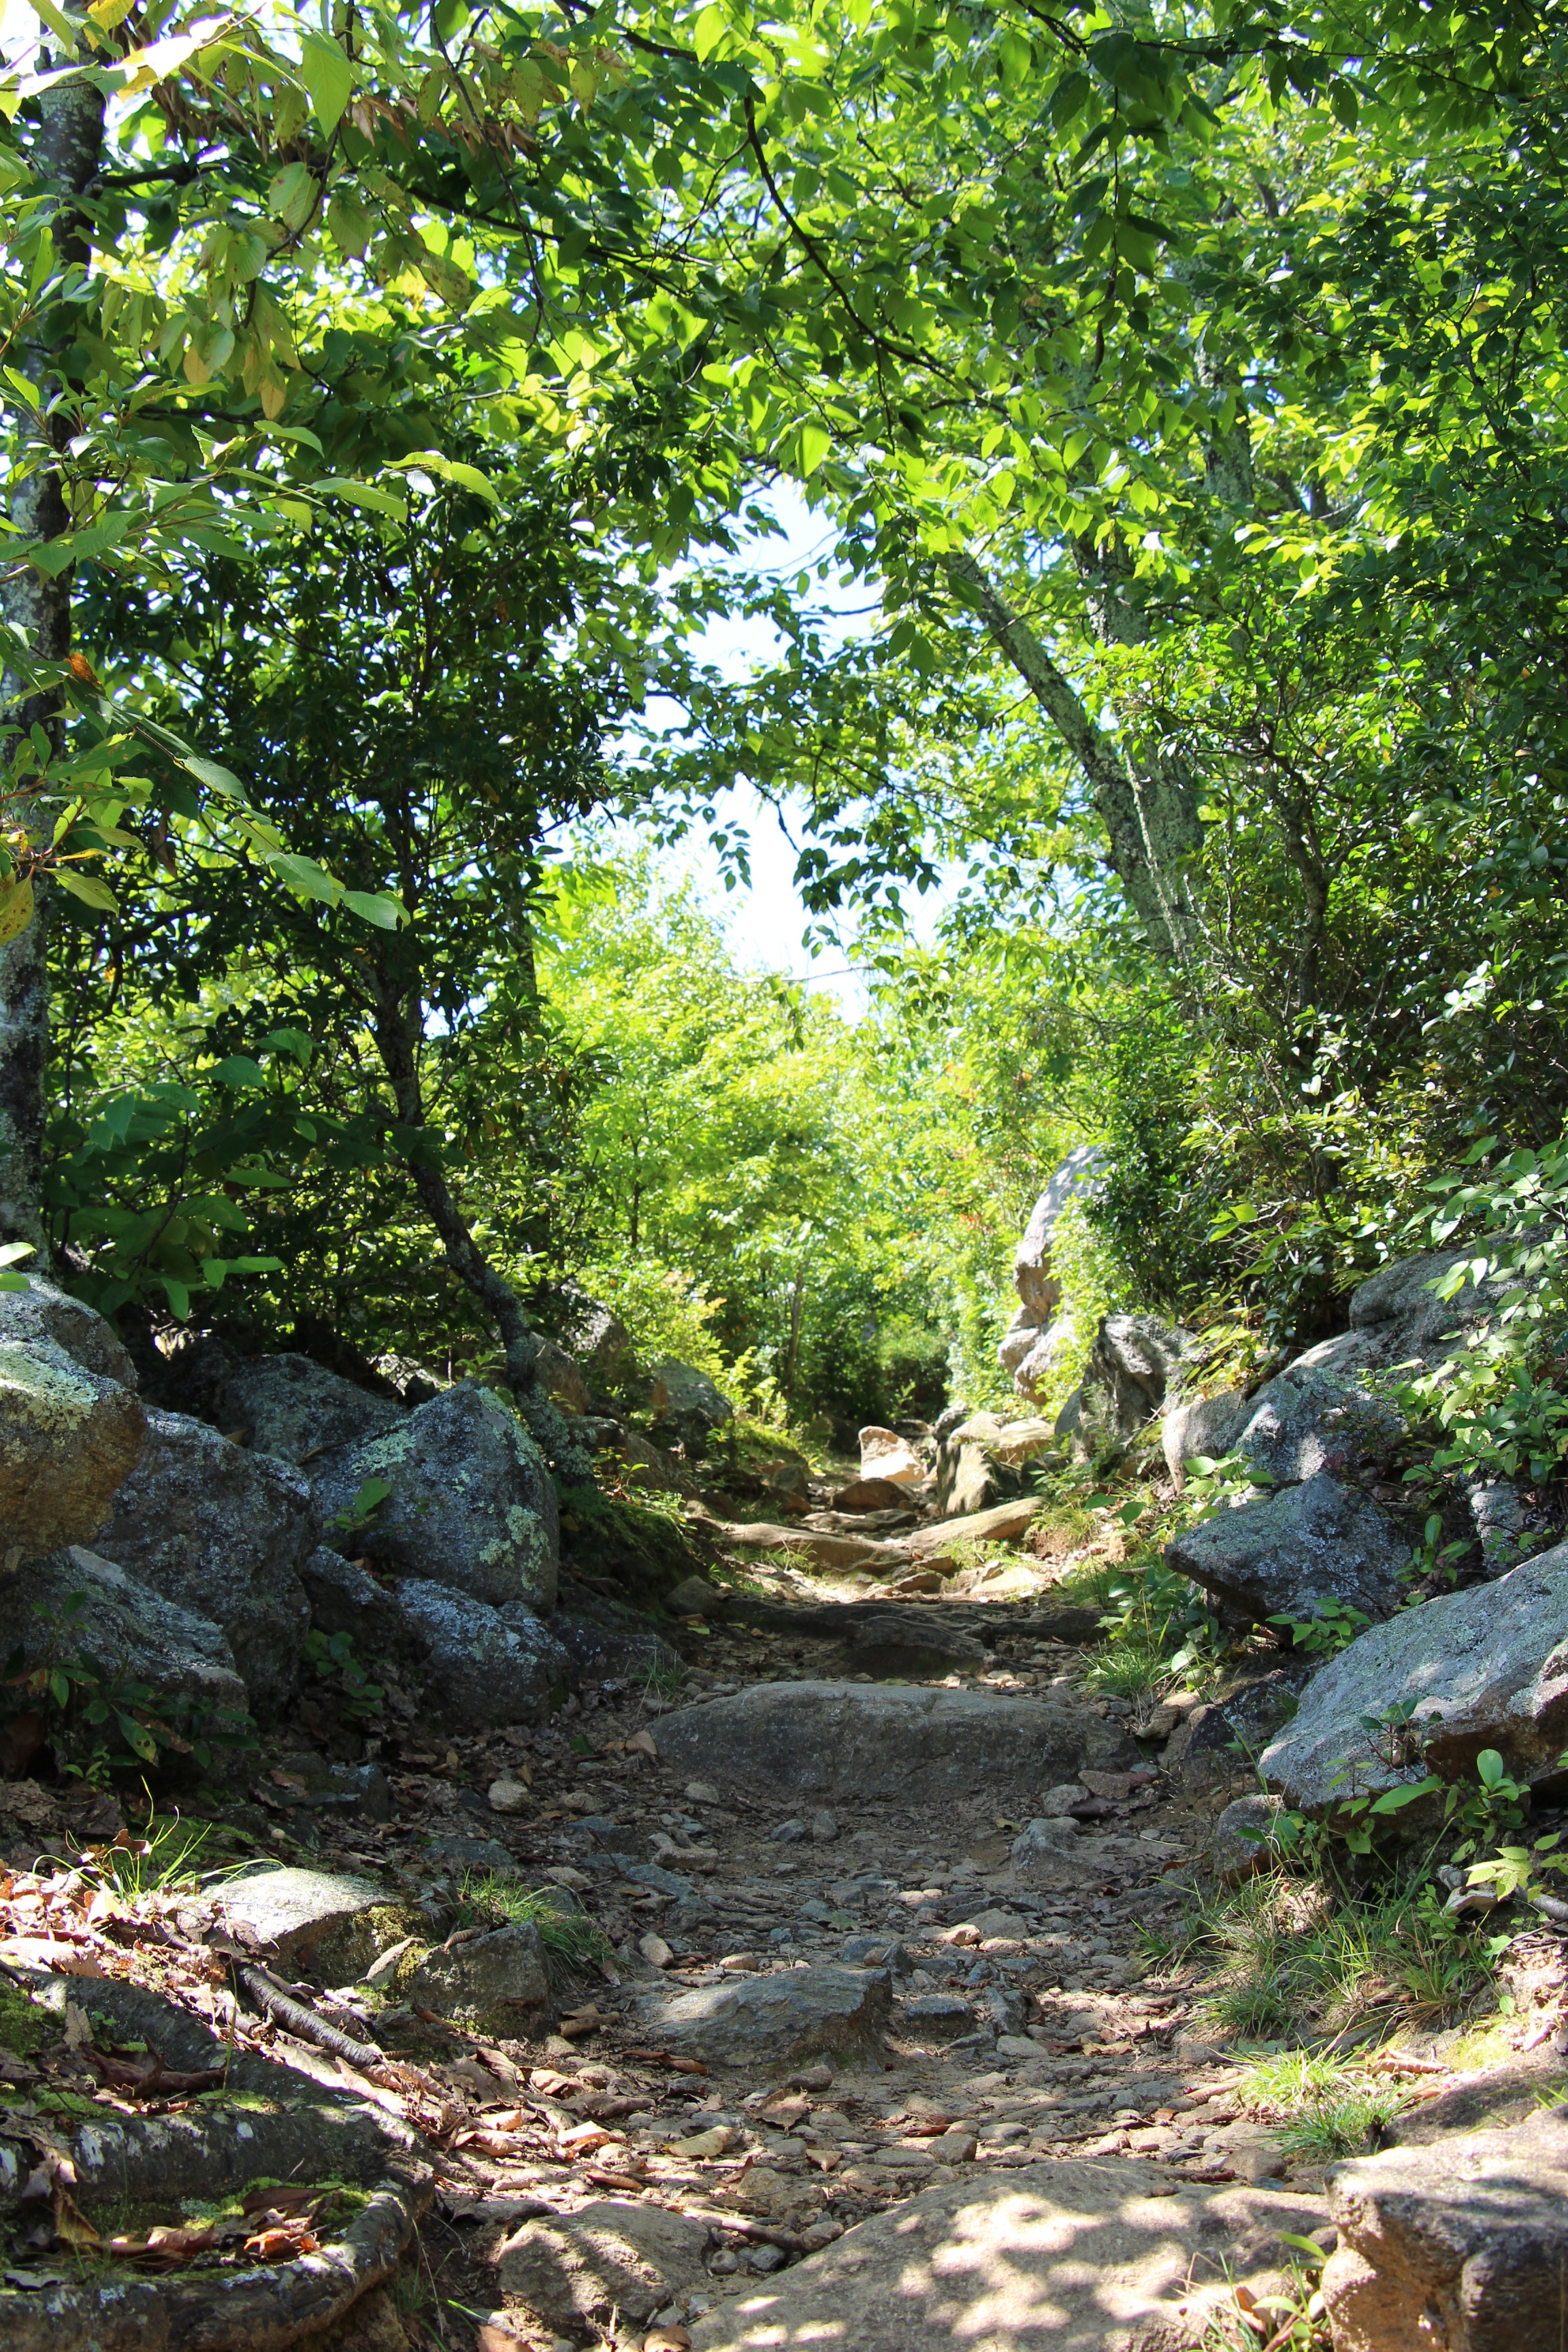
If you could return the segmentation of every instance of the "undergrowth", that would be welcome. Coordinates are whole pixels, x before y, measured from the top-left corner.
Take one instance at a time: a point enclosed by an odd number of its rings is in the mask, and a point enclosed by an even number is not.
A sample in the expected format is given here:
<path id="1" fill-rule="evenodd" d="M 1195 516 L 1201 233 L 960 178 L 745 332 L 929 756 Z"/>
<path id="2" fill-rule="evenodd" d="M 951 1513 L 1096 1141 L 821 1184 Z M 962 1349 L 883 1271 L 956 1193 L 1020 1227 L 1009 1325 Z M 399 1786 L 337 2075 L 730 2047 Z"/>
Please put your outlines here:
<path id="1" fill-rule="evenodd" d="M 457 1905 L 458 1926 L 495 1927 L 510 1924 L 530 1924 L 536 1928 L 551 1970 L 567 1972 L 584 1965 L 599 1965 L 614 1948 L 598 1922 L 584 1913 L 564 1907 L 566 1899 L 556 1888 L 526 1888 L 510 1876 L 492 1873 L 467 1874 Z"/>

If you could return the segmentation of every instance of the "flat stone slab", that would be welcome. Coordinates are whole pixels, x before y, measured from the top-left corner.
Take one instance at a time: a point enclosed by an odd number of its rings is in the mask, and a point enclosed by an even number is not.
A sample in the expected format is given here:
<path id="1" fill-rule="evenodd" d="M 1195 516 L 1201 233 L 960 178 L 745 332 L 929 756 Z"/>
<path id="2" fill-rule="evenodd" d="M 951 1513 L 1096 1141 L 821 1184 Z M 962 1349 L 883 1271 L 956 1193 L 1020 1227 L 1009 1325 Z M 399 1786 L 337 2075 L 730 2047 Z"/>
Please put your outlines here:
<path id="1" fill-rule="evenodd" d="M 1179 2188 L 1152 2165 L 1119 2160 L 1045 2162 L 991 2178 L 948 2182 L 859 2225 L 829 2248 L 699 2320 L 691 2328 L 692 2352 L 915 2352 L 915 2347 L 961 2347 L 963 2352 L 1123 2352 L 1129 2342 L 1179 2343 L 1182 2309 L 1202 2306 L 1204 2284 L 1229 2273 L 1259 2294 L 1286 2262 L 1281 2232 L 1304 2235 L 1325 2220 L 1321 2200 L 1268 2187 Z M 1201 2319 L 1186 2340 L 1203 2340 Z"/>
<path id="2" fill-rule="evenodd" d="M 1037 1497 L 1029 1496 L 1002 1503 L 983 1511 L 914 1530 L 907 1539 L 909 1550 L 917 1559 L 946 1551 L 956 1541 L 1009 1541 L 1023 1534 L 1037 1516 L 1040 1506 Z"/>
<path id="3" fill-rule="evenodd" d="M 879 2049 L 892 2010 L 888 1971 L 826 1964 L 697 1988 L 674 1996 L 654 1995 L 639 2006 L 638 2025 L 673 2051 L 725 2066 L 776 2066 L 810 2054 L 860 2056 Z"/>
<path id="4" fill-rule="evenodd" d="M 1563 2342 L 1568 2300 L 1568 2119 L 1546 2110 L 1513 2129 L 1484 2131 L 1425 2147 L 1399 2147 L 1339 2167 L 1331 2184 L 1331 2210 L 1341 2237 L 1321 2280 L 1337 2352 L 1384 2352 L 1384 2348 L 1442 2345 L 1448 2352 L 1544 2351 Z"/>
<path id="5" fill-rule="evenodd" d="M 1045 1789 L 1076 1778 L 1082 1766 L 1130 1769 L 1141 1760 L 1124 1733 L 1089 1711 L 965 1689 L 880 1687 L 847 1682 L 805 1681 L 756 1685 L 736 1696 L 679 1711 L 661 1719 L 657 1735 L 660 1757 L 710 1780 L 763 1787 L 778 1797 L 815 1794 L 904 1799 L 917 1804 L 967 1794 L 976 1782 L 1012 1784 L 1022 1790 Z"/>
<path id="6" fill-rule="evenodd" d="M 704 2259 L 710 2230 L 705 2221 L 658 2206 L 603 2198 L 567 2216 L 530 2218 L 500 2249 L 498 2259 L 501 2286 L 552 2327 L 575 2331 L 584 2323 L 609 2320 L 616 2313 L 643 2324 L 678 2294 L 706 2284 Z"/>
<path id="7" fill-rule="evenodd" d="M 223 1886 L 217 1895 L 221 1916 L 230 1928 L 247 1927 L 263 1944 L 279 1956 L 306 1951 L 331 1940 L 363 1915 L 391 1901 L 385 1890 L 367 1878 L 292 1867 L 258 1873 Z"/>

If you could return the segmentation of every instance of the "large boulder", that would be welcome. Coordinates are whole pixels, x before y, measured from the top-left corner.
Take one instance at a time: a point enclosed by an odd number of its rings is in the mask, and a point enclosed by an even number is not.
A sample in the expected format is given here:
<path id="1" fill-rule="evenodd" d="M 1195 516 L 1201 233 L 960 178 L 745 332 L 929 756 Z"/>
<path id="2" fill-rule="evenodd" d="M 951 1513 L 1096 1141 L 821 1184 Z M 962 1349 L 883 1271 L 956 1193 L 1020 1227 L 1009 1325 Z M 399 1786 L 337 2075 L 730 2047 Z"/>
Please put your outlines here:
<path id="1" fill-rule="evenodd" d="M 1450 1780 L 1470 1773 L 1482 1748 L 1497 1749 L 1514 1776 L 1527 1780 L 1554 1775 L 1568 1738 L 1568 1544 L 1525 1563 L 1496 1582 L 1435 1598 L 1368 1630 L 1313 1675 L 1291 1720 L 1264 1752 L 1259 1768 L 1269 1786 L 1310 1814 L 1326 1811 L 1346 1790 L 1335 1780 L 1349 1766 L 1357 1793 L 1374 1793 L 1436 1771 Z M 1415 1710 L 1404 1741 L 1364 1727 L 1408 1706 Z"/>
<path id="2" fill-rule="evenodd" d="M 1339 2242 L 1322 2273 L 1321 2288 L 1337 2352 L 1399 2352 L 1430 2346 L 1434 2352 L 1532 2352 L 1563 2344 L 1568 2299 L 1568 2120 L 1549 2109 L 1511 2128 L 1484 2130 L 1421 2147 L 1399 2147 L 1340 2166 L 1331 2179 L 1331 2209 Z"/>
<path id="3" fill-rule="evenodd" d="M 110 1517 L 115 1491 L 137 1460 L 146 1428 L 145 1410 L 130 1387 L 86 1367 L 56 1340 L 40 1335 L 27 1339 L 0 1339 L 0 1559 L 5 1566 L 96 1537 Z"/>
<path id="4" fill-rule="evenodd" d="M 25 1289 L 0 1291 L 0 1340 L 29 1344 L 43 1340 L 53 1342 L 87 1370 L 132 1391 L 138 1386 L 133 1360 L 110 1324 L 92 1308 L 37 1274 L 26 1274 Z"/>
<path id="5" fill-rule="evenodd" d="M 1201 1344 L 1191 1332 L 1146 1314 L 1121 1314 L 1104 1317 L 1099 1325 L 1079 1391 L 1078 1440 L 1090 1450 L 1126 1443 L 1160 1412 L 1186 1366 L 1201 1349 Z"/>
<path id="6" fill-rule="evenodd" d="M 998 1362 L 1012 1374 L 1018 1393 L 1033 1401 L 1052 1379 L 1077 1338 L 1072 1315 L 1060 1313 L 1061 1286 L 1051 1261 L 1057 1224 L 1068 1202 L 1091 1191 L 1104 1160 L 1101 1148 L 1083 1145 L 1069 1154 L 1053 1173 L 1037 1202 L 1015 1257 L 1014 1278 L 1021 1304 L 998 1348 Z"/>
<path id="7" fill-rule="evenodd" d="M 507 1403 L 483 1386 L 465 1381 L 420 1406 L 391 1430 L 337 1448 L 311 1468 L 312 1482 L 330 1544 L 374 1557 L 377 1562 L 498 1608 L 515 1602 L 547 1610 L 555 1598 L 559 1557 L 559 1517 L 553 1483 L 531 1438 Z M 372 1480 L 388 1490 L 364 1524 L 354 1526 L 356 1499 Z"/>
<path id="8" fill-rule="evenodd" d="M 1121 2158 L 1110 2160 L 1055 2159 L 1004 2171 L 970 2169 L 857 2225 L 827 2248 L 700 2316 L 689 2331 L 693 2352 L 937 2352 L 937 2347 L 966 2347 L 966 2352 L 1165 2352 L 1239 2336 L 1208 2325 L 1236 2314 L 1233 2286 L 1246 2286 L 1250 2306 L 1289 2284 L 1289 2240 L 1322 2226 L 1321 2200 L 1273 2185 L 1201 2187 L 1158 2165 Z"/>
<path id="9" fill-rule="evenodd" d="M 233 1444 L 205 1423 L 174 1412 L 152 1412 L 139 1457 L 113 1497 L 113 1512 L 101 1538 L 102 1549 L 130 1574 L 194 1613 L 212 1618 L 223 1628 L 257 1712 L 277 1707 L 296 1691 L 309 1610 L 299 1570 L 319 1538 L 319 1520 L 308 1482 L 291 1464 Z"/>
<path id="10" fill-rule="evenodd" d="M 1384 1458 L 1405 1431 L 1405 1418 L 1388 1400 L 1301 1359 L 1270 1381 L 1250 1400 L 1247 1415 L 1229 1445 L 1274 1486 L 1304 1483 L 1324 1471 L 1343 1472 Z"/>
<path id="11" fill-rule="evenodd" d="M 245 1442 L 256 1451 L 279 1456 L 300 1465 L 330 1450 L 396 1429 L 406 1418 L 406 1409 L 397 1401 L 363 1389 L 303 1355 L 284 1353 L 234 1360 L 223 1381 L 219 1424 L 226 1433 L 243 1433 Z"/>
<path id="12" fill-rule="evenodd" d="M 634 1370 L 634 1353 L 629 1332 L 614 1312 L 570 1280 L 562 1286 L 554 1305 L 560 1341 L 587 1375 L 589 1381 L 602 1389 L 612 1389 L 625 1380 Z"/>
<path id="13" fill-rule="evenodd" d="M 1266 1622 L 1278 1615 L 1304 1620 L 1320 1612 L 1319 1604 L 1329 1598 L 1352 1606 L 1372 1619 L 1385 1615 L 1398 1604 L 1412 1548 L 1386 1512 L 1325 1470 L 1303 1483 L 1213 1514 L 1173 1539 L 1165 1551 L 1166 1564 L 1215 1595 L 1223 1615 L 1234 1623 Z"/>
<path id="14" fill-rule="evenodd" d="M 237 1727 L 247 1715 L 247 1697 L 226 1639 L 219 1625 L 171 1601 L 110 1561 L 77 1546 L 32 1562 L 22 1571 L 0 1581 L 0 1658 L 20 1650 L 27 1670 L 53 1657 L 81 1662 L 109 1684 L 136 1682 L 149 1688 L 161 1716 L 218 1732 Z"/>
<path id="15" fill-rule="evenodd" d="M 411 1661 L 424 1686 L 424 1705 L 449 1731 L 474 1732 L 495 1727 L 542 1721 L 576 1680 L 571 1655 L 542 1620 L 520 1603 L 500 1611 L 445 1585 L 426 1580 L 402 1579 L 390 1589 L 397 1617 L 395 1653 Z"/>
<path id="16" fill-rule="evenodd" d="M 662 1444 L 678 1439 L 690 1453 L 700 1454 L 714 1433 L 734 1416 L 735 1407 L 708 1375 L 696 1368 L 668 1358 L 650 1367 L 649 1412 L 656 1433 Z"/>
<path id="17" fill-rule="evenodd" d="M 1074 1779 L 1084 1765 L 1126 1770 L 1139 1760 L 1129 1740 L 1110 1724 L 1089 1713 L 971 1690 L 808 1681 L 755 1685 L 734 1697 L 715 1700 L 665 1716 L 657 1731 L 660 1757 L 709 1781 L 764 1790 L 776 1801 L 811 1794 L 901 1800 L 915 1805 L 963 1797 L 980 1782 L 1031 1790 Z"/>
<path id="18" fill-rule="evenodd" d="M 569 2214 L 550 2213 L 525 2222 L 500 2248 L 497 2259 L 501 2286 L 552 2328 L 569 2330 L 574 2342 L 583 2326 L 597 2322 L 596 2333 L 617 2316 L 644 2324 L 660 2308 L 707 2283 L 705 2262 L 710 2227 L 705 2220 L 644 2202 L 601 2198 Z"/>
<path id="19" fill-rule="evenodd" d="M 1197 1457 L 1218 1461 L 1228 1455 L 1252 1415 L 1252 1404 L 1241 1391 L 1226 1390 L 1212 1395 L 1178 1402 L 1166 1412 L 1162 1422 L 1162 1448 L 1167 1467 L 1179 1491 L 1185 1485 L 1185 1464 Z"/>
<path id="20" fill-rule="evenodd" d="M 994 1413 L 982 1412 L 970 1416 L 939 1436 L 936 1465 L 936 1498 L 939 1510 L 948 1517 L 972 1515 L 1024 1490 L 1026 1465 L 1055 1447 L 1054 1423 L 1037 1417 L 1010 1422 Z"/>
<path id="21" fill-rule="evenodd" d="M 858 1438 L 862 1479 L 879 1479 L 903 1489 L 918 1485 L 924 1477 L 924 1465 L 913 1445 L 897 1432 L 879 1424 L 868 1424 L 859 1430 Z"/>
<path id="22" fill-rule="evenodd" d="M 828 1963 L 763 1976 L 739 1978 L 669 1996 L 661 1990 L 647 1997 L 639 2007 L 639 2022 L 661 2047 L 697 2057 L 705 2064 L 748 2069 L 775 2067 L 813 2055 L 857 2056 L 879 2052 L 891 2012 L 891 1990 L 888 1972 Z"/>

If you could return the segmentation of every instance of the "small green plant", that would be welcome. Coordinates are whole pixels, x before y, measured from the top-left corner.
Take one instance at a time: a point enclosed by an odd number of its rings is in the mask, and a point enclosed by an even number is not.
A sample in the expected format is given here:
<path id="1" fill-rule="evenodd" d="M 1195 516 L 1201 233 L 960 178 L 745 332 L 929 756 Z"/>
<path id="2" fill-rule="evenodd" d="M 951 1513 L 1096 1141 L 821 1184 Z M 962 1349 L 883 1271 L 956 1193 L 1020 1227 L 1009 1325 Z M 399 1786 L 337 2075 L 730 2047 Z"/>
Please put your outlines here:
<path id="1" fill-rule="evenodd" d="M 89 1595 L 79 1592 L 68 1595 L 57 1611 L 42 1601 L 33 1611 L 49 1633 L 47 1651 L 30 1666 L 20 1644 L 7 1657 L 0 1687 L 17 1695 L 13 1712 L 43 1711 L 42 1738 L 52 1742 L 66 1774 L 102 1787 L 116 1771 L 155 1765 L 169 1754 L 188 1755 L 205 1771 L 221 1759 L 255 1749 L 253 1719 L 223 1716 L 204 1701 L 183 1705 L 133 1676 L 123 1658 L 106 1664 L 87 1655 L 81 1645 Z"/>
<path id="2" fill-rule="evenodd" d="M 1325 2162 L 1361 2152 L 1371 2144 L 1374 2133 L 1394 2120 L 1409 2104 L 1410 2093 L 1402 2086 L 1373 2079 L 1364 2069 L 1322 2054 L 1294 2051 L 1254 2065 L 1238 2087 L 1242 2099 L 1279 2124 L 1279 2139 L 1286 2152 Z"/>
<path id="3" fill-rule="evenodd" d="M 384 1687 L 370 1679 L 363 1663 L 354 1654 L 352 1636 L 342 1631 L 330 1635 L 313 1627 L 306 1635 L 303 1646 L 304 1657 L 321 1681 L 337 1680 L 341 1711 L 352 1722 L 362 1725 L 380 1721 L 384 1708 Z"/>
<path id="4" fill-rule="evenodd" d="M 364 1533 L 374 1525 L 376 1515 L 394 1491 L 391 1483 L 374 1474 L 363 1482 L 350 1503 L 331 1517 L 330 1528 L 346 1534 Z"/>
<path id="5" fill-rule="evenodd" d="M 1110 1591 L 1105 1618 L 1106 1643 L 1090 1665 L 1085 1686 L 1110 1695 L 1135 1696 L 1184 1674 L 1209 1675 L 1217 1668 L 1227 1643 L 1199 1588 L 1167 1568 L 1156 1554 L 1126 1571 Z"/>
<path id="6" fill-rule="evenodd" d="M 1302 1620 L 1280 1613 L 1270 1616 L 1267 1622 L 1289 1632 L 1293 1649 L 1313 1658 L 1333 1656 L 1347 1647 L 1372 1621 L 1368 1615 L 1331 1594 L 1317 1603 L 1312 1614 Z"/>
<path id="7" fill-rule="evenodd" d="M 1442 1519 L 1440 1514 L 1433 1513 L 1426 1519 L 1421 1544 L 1413 1550 L 1409 1563 L 1402 1574 L 1402 1580 L 1408 1582 L 1423 1581 L 1440 1575 L 1451 1588 L 1456 1581 L 1458 1560 L 1470 1547 L 1464 1538 L 1442 1544 Z"/>

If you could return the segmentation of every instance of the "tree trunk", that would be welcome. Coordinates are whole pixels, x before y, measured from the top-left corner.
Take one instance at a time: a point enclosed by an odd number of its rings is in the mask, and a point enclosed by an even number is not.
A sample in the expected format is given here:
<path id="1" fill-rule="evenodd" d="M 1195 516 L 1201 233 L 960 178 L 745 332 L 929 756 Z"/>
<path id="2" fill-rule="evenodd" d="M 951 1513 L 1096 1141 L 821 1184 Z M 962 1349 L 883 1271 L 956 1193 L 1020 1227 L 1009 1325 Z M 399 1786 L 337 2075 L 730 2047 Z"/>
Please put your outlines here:
<path id="1" fill-rule="evenodd" d="M 0 949 L 0 1238 L 20 1238 L 45 1246 L 41 1201 L 46 1069 L 48 1045 L 47 892 L 40 890 L 29 927 Z M 57 268 L 85 272 L 91 262 L 89 226 L 79 202 L 97 173 L 101 152 L 104 100 L 101 91 L 84 79 L 65 82 L 41 94 L 30 159 L 39 178 L 55 194 L 53 237 Z M 51 577 L 23 566 L 5 586 L 5 615 L 25 634 L 35 656 L 61 661 L 70 650 L 72 572 Z M 25 540 L 59 537 L 70 527 L 58 467 L 47 460 L 14 474 L 8 500 L 10 523 Z M 60 750 L 65 726 L 58 692 L 29 693 L 14 671 L 5 671 L 0 688 L 8 719 L 14 711 L 24 730 L 40 727 L 54 753 Z M 63 388 L 44 340 L 22 346 L 21 367 L 39 390 L 48 443 L 61 452 L 72 430 L 69 415 L 48 406 Z M 11 440 L 14 467 L 37 456 L 37 425 L 27 407 L 14 413 Z M 47 841 L 52 829 L 47 814 L 13 807 L 8 821 L 21 820 L 36 839 Z"/>
<path id="2" fill-rule="evenodd" d="M 1188 867 L 1203 844 L 1194 782 L 1184 764 L 1158 751 L 1137 761 L 1089 717 L 1074 688 L 1027 622 L 1013 611 L 973 556 L 965 554 L 948 559 L 948 574 L 963 584 L 964 601 L 978 610 L 995 645 L 1024 681 L 1085 773 L 1096 808 L 1107 830 L 1111 864 L 1155 950 L 1163 960 L 1179 966 L 1188 961 L 1195 944 L 1196 926 Z"/>
<path id="3" fill-rule="evenodd" d="M 428 1157 L 407 1161 L 417 1196 L 441 1241 L 447 1263 L 492 1320 L 503 1346 L 508 1381 L 519 1412 L 552 1468 L 565 1481 L 583 1484 L 592 1476 L 592 1455 L 563 1414 L 541 1390 L 534 1373 L 539 1346 L 516 1292 L 478 1246 L 439 1164 L 434 1137 Z M 400 1124 L 424 1131 L 426 1122 L 418 1058 L 423 1032 L 424 999 L 412 953 L 389 943 L 386 954 L 374 956 L 374 1026 L 378 1053 L 390 1085 Z"/>

